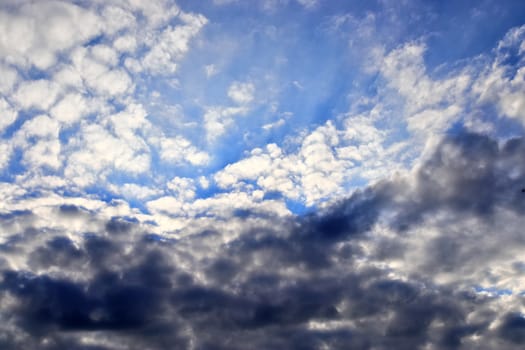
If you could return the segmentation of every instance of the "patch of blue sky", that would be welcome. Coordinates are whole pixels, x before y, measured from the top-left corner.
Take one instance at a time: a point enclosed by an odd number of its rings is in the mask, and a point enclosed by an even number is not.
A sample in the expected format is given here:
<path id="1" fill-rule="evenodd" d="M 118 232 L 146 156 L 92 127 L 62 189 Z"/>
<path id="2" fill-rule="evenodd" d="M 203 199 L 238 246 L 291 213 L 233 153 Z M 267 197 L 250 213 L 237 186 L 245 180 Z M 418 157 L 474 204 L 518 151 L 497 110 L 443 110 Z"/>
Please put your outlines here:
<path id="1" fill-rule="evenodd" d="M 315 206 L 307 206 L 304 201 L 291 199 L 289 198 L 285 198 L 285 203 L 287 207 L 294 215 L 298 215 L 300 216 L 309 214 L 315 212 Z"/>
<path id="2" fill-rule="evenodd" d="M 35 109 L 34 108 L 27 110 L 19 110 L 17 116 L 16 120 L 4 130 L 1 136 L 5 139 L 11 139 L 15 134 L 22 126 L 25 122 L 33 118 L 38 115 L 43 114 L 41 110 Z"/>
<path id="3" fill-rule="evenodd" d="M 195 190 L 195 199 L 200 199 L 212 197 L 214 195 L 220 193 L 226 193 L 226 191 L 220 188 L 219 188 L 212 180 L 207 187 L 197 186 Z"/>
<path id="4" fill-rule="evenodd" d="M 466 0 L 458 1 L 427 1 L 426 4 L 430 5 L 430 20 L 427 30 L 429 34 L 427 38 L 428 50 L 426 56 L 426 63 L 432 68 L 445 62 L 470 58 L 491 50 L 510 28 L 524 24 L 525 18 L 525 2 L 521 1 L 504 0 L 495 2 L 487 1 L 474 2 Z"/>
<path id="5" fill-rule="evenodd" d="M 15 148 L 10 156 L 9 161 L 7 165 L 0 173 L 0 181 L 5 182 L 15 182 L 17 176 L 23 174 L 27 171 L 27 167 L 23 164 L 22 160 L 25 153 L 19 148 Z"/>
<path id="6" fill-rule="evenodd" d="M 168 238 L 164 236 L 152 233 L 148 233 L 150 234 L 145 234 L 144 237 L 145 241 L 153 243 L 161 243 L 165 244 L 169 243 L 174 244 L 172 243 L 177 243 L 178 240 L 173 238 Z"/>
<path id="7" fill-rule="evenodd" d="M 16 71 L 26 80 L 33 80 L 48 79 L 50 76 L 51 71 L 47 70 L 40 69 L 34 66 L 29 67 L 31 68 L 25 70 L 19 69 Z"/>
<path id="8" fill-rule="evenodd" d="M 476 293 L 487 293 L 491 295 L 500 297 L 503 296 L 508 296 L 513 295 L 513 291 L 510 289 L 505 288 L 489 287 L 475 286 L 473 288 Z"/>

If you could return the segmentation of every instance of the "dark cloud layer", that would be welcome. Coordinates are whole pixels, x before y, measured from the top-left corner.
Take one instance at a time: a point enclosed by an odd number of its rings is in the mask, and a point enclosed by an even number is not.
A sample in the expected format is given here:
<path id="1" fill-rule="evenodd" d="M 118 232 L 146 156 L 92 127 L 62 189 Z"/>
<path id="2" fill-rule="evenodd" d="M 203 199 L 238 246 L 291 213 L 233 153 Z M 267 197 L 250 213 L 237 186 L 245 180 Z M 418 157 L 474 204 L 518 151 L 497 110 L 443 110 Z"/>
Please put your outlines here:
<path id="1" fill-rule="evenodd" d="M 176 240 L 166 240 L 143 231 L 139 222 L 130 218 L 113 217 L 100 225 L 100 232 L 85 232 L 79 242 L 53 227 L 33 227 L 14 233 L 0 246 L 2 274 L 0 286 L 0 349 L 269 349 L 419 349 L 519 349 L 525 346 L 525 319 L 520 312 L 524 306 L 523 297 L 517 296 L 505 304 L 499 296 L 477 293 L 460 282 L 462 278 L 475 279 L 512 248 L 524 248 L 525 242 L 518 218 L 525 212 L 525 199 L 521 191 L 525 183 L 525 140 L 513 139 L 501 144 L 485 136 L 462 134 L 445 140 L 412 178 L 389 180 L 355 193 L 347 199 L 321 212 L 303 217 L 284 219 L 266 217 L 256 226 L 247 221 L 236 239 L 222 244 L 220 229 L 209 228 L 201 233 Z M 83 208 L 63 204 L 57 211 L 58 220 L 79 217 L 100 220 Z M 4 229 L 31 220 L 32 212 L 13 211 L 0 217 Z M 438 233 L 419 245 L 412 238 L 426 230 Z M 380 264 L 410 259 L 411 253 L 422 258 L 399 267 Z M 443 271 L 453 275 L 449 282 L 440 282 L 434 277 Z M 502 217 L 508 221 L 496 232 Z M 24 259 L 25 265 L 15 263 L 15 259 Z M 521 264 L 517 255 L 512 266 Z M 382 234 L 378 227 L 388 230 L 389 234 Z M 253 215 L 247 212 L 243 220 Z"/>

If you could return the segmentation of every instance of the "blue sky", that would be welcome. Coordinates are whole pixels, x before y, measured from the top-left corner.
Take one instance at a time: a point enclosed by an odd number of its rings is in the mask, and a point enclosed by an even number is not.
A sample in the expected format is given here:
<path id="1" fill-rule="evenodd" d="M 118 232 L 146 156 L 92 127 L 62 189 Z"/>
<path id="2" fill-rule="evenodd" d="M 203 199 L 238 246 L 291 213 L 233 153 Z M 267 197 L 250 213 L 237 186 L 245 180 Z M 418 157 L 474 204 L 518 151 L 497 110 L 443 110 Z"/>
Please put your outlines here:
<path id="1" fill-rule="evenodd" d="M 523 199 L 517 195 L 525 184 L 522 140 L 525 122 L 525 1 L 466 1 L 190 0 L 34 1 L 5 0 L 0 3 L 0 222 L 0 268 L 21 276 L 5 275 L 0 291 L 19 298 L 16 279 L 34 275 L 33 283 L 73 283 L 68 291 L 97 286 L 104 269 L 87 262 L 109 253 L 92 248 L 94 237 L 113 247 L 123 284 L 147 283 L 133 274 L 160 262 L 146 254 L 155 243 L 169 270 L 180 262 L 196 288 L 210 288 L 237 305 L 250 305 L 259 311 L 261 300 L 271 297 L 262 286 L 256 300 L 241 299 L 235 290 L 250 291 L 264 272 L 283 284 L 304 282 L 307 291 L 325 271 L 335 296 L 346 291 L 334 278 L 349 263 L 343 279 L 357 278 L 370 295 L 413 293 L 422 306 L 429 297 L 435 307 L 446 299 L 464 312 L 461 325 L 436 311 L 434 321 L 427 321 L 429 338 L 415 337 L 397 343 L 388 336 L 398 327 L 368 314 L 357 322 L 347 300 L 318 296 L 320 304 L 338 309 L 338 317 L 331 319 L 327 312 L 293 323 L 293 331 L 308 331 L 318 348 L 351 344 L 330 332 L 345 328 L 359 333 L 353 346 L 384 348 L 428 346 L 513 348 L 525 342 L 522 298 L 525 286 L 520 255 Z M 105 295 L 76 293 L 89 311 L 80 330 L 98 349 L 113 349 L 112 330 L 120 326 L 103 317 L 124 317 L 106 304 Z M 0 339 L 13 348 L 22 346 L 15 339 L 27 339 L 26 348 L 44 344 L 51 349 L 80 342 L 62 333 L 72 326 L 62 319 L 50 319 L 49 337 L 34 339 L 22 320 L 35 316 L 21 307 L 18 320 L 10 319 L 17 335 Z M 266 329 L 266 322 L 290 326 L 276 315 L 246 322 L 259 331 L 258 347 L 293 346 Z M 166 317 L 175 323 L 188 322 L 192 334 L 181 348 L 208 348 L 198 341 L 197 320 Z M 384 323 L 384 343 L 373 343 L 377 335 L 365 323 L 372 319 Z M 85 278 L 59 265 L 81 261 L 90 268 Z M 485 298 L 479 310 L 460 301 L 459 293 L 473 293 L 473 298 Z M 204 315 L 212 344 L 218 331 L 211 316 Z M 393 320 L 404 318 L 403 303 L 396 299 Z M 166 291 L 159 286 L 166 301 L 185 288 Z M 285 305 L 288 317 L 305 305 Z M 96 343 L 92 330 L 103 332 L 106 342 Z M 144 334 L 143 347 L 161 348 Z M 301 301 L 301 295 L 284 288 L 281 293 Z M 55 251 L 64 261 L 54 261 L 45 254 Z M 264 335 L 272 333 L 277 343 L 264 343 Z M 130 349 L 132 336 L 123 335 L 121 341 Z M 124 263 L 130 251 L 137 255 L 129 266 Z M 499 308 L 492 320 L 482 318 Z M 220 280 L 231 272 L 238 279 Z M 363 264 L 378 273 L 363 272 Z M 150 312 L 136 311 L 147 320 Z M 501 245 L 492 238 L 497 231 Z M 265 262 L 273 269 L 262 271 Z M 361 302 L 375 304 L 372 297 Z"/>

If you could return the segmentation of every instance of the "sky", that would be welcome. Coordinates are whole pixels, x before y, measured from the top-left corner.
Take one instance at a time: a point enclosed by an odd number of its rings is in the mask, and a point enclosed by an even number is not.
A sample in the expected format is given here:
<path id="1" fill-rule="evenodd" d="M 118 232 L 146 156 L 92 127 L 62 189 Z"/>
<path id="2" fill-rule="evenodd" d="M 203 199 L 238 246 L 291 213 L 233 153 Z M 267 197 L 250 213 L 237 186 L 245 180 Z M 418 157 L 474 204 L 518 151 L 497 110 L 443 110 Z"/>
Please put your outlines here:
<path id="1" fill-rule="evenodd" d="M 525 14 L 525 1 L 323 0 L 110 0 L 0 0 L 0 349 L 89 350 L 166 349 L 522 349 L 525 345 Z"/>

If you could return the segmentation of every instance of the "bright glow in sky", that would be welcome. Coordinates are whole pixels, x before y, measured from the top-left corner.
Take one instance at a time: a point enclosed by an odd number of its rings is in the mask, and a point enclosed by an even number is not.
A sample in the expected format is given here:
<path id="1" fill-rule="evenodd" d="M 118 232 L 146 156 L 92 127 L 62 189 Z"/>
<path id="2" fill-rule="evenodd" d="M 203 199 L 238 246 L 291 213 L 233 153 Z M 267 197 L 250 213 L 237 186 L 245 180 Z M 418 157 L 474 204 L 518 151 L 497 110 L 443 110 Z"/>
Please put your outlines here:
<path id="1" fill-rule="evenodd" d="M 79 349 L 176 349 L 243 348 L 368 349 L 522 348 L 524 343 L 525 241 L 522 231 L 525 209 L 525 139 L 525 1 L 480 1 L 178 0 L 51 1 L 5 0 L 0 2 L 0 262 L 1 271 L 0 310 L 0 348 Z M 126 313 L 118 298 L 143 304 Z"/>

